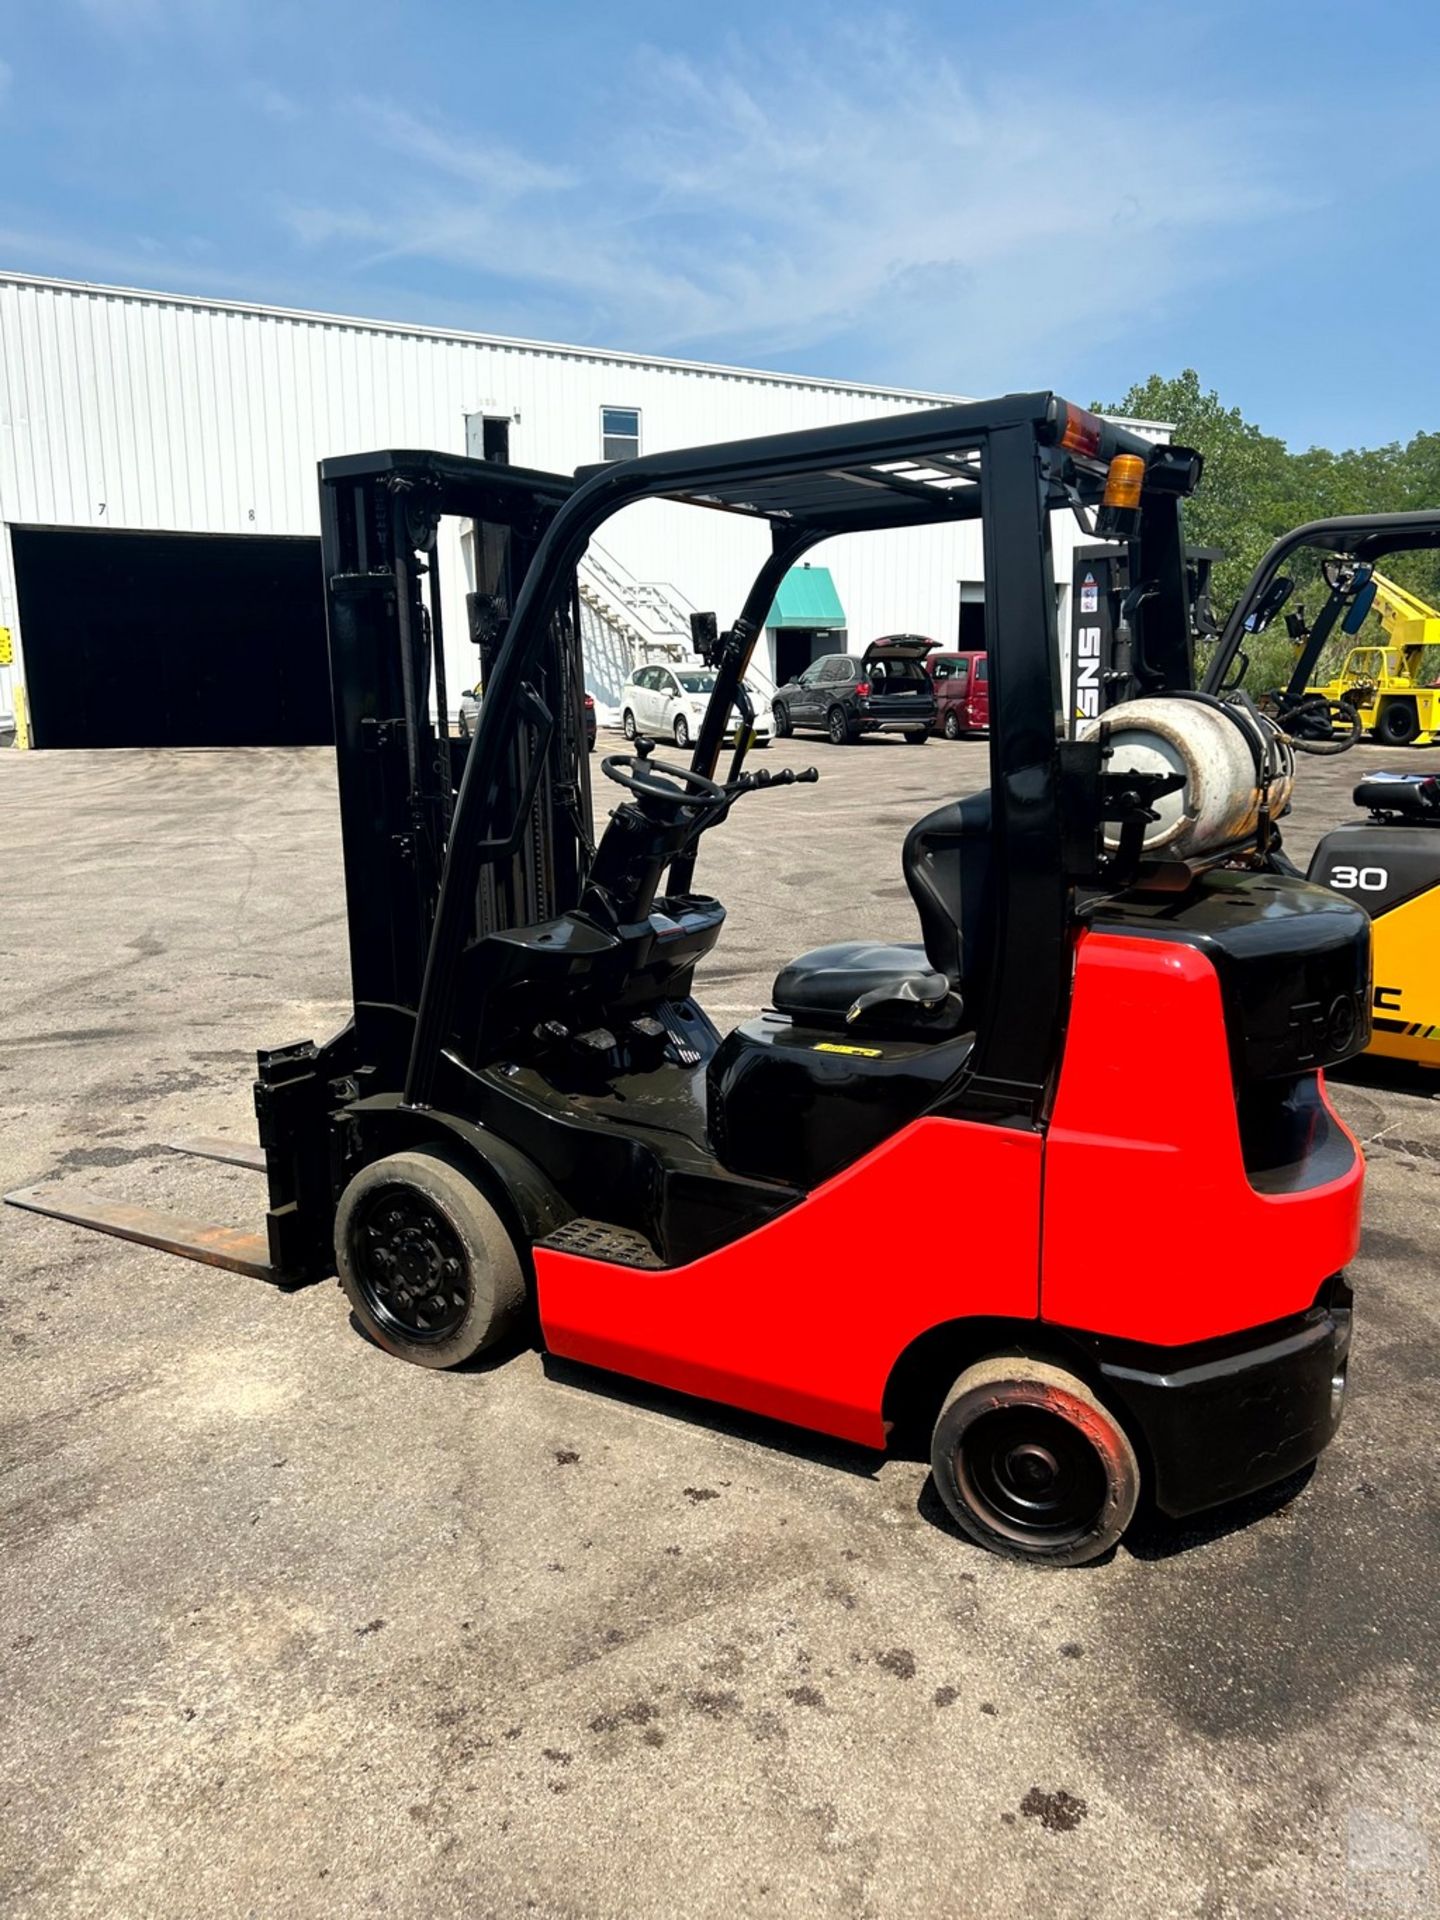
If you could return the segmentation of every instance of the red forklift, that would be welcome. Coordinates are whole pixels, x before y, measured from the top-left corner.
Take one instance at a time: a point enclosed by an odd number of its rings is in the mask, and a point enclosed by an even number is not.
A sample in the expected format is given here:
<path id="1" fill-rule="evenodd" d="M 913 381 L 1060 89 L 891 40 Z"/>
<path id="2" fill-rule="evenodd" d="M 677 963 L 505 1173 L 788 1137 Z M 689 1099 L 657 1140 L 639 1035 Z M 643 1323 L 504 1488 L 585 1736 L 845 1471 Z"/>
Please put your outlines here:
<path id="1" fill-rule="evenodd" d="M 1315 1458 L 1335 1432 L 1344 1399 L 1362 1157 L 1327 1099 L 1322 1071 L 1365 1045 L 1370 1021 L 1367 916 L 1338 894 L 1273 869 L 1264 793 L 1224 844 L 1151 856 L 1146 835 L 1185 774 L 1124 767 L 1106 732 L 1064 739 L 1050 521 L 1069 512 L 1128 551 L 1134 595 L 1132 713 L 1154 695 L 1252 721 L 1195 688 L 1181 511 L 1202 464 L 1043 392 L 633 459 L 568 478 L 403 450 L 322 465 L 323 543 L 354 1010 L 340 1034 L 260 1053 L 255 1098 L 271 1203 L 265 1239 L 50 1187 L 9 1196 L 19 1204 L 292 1286 L 337 1274 L 358 1323 L 393 1355 L 447 1369 L 528 1330 L 552 1355 L 878 1449 L 927 1443 L 938 1492 L 961 1530 L 991 1550 L 1053 1565 L 1093 1560 L 1119 1541 L 1144 1494 L 1163 1513 L 1182 1516 L 1281 1480 Z M 992 784 L 915 822 L 898 855 L 919 923 L 889 944 L 842 942 L 779 961 L 769 1009 L 722 1033 L 693 994 L 695 969 L 721 938 L 726 908 L 696 881 L 704 840 L 738 805 L 770 807 L 808 773 L 748 769 L 749 725 L 721 769 L 733 708 L 747 718 L 746 669 L 782 578 L 815 544 L 848 534 L 977 520 L 983 528 Z M 760 522 L 771 546 L 731 627 L 697 616 L 695 639 L 717 679 L 688 764 L 660 758 L 648 741 L 602 761 L 614 804 L 596 839 L 584 742 L 576 569 L 587 542 L 621 507 L 655 497 Z M 472 743 L 448 738 L 436 529 L 446 514 L 470 520 L 478 581 L 468 604 L 486 695 Z M 876 1205 L 948 1161 L 985 1204 L 962 1239 L 931 1209 Z"/>

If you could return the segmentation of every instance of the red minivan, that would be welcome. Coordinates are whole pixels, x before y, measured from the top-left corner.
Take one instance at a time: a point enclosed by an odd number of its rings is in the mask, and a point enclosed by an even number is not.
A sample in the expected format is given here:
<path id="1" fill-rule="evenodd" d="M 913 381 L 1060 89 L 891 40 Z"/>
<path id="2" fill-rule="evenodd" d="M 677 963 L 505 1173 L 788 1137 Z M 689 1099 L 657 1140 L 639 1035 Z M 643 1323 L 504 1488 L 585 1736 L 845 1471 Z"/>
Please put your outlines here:
<path id="1" fill-rule="evenodd" d="M 987 731 L 989 722 L 987 657 L 984 650 L 932 653 L 926 663 L 937 696 L 937 708 L 934 729 L 952 740 Z"/>

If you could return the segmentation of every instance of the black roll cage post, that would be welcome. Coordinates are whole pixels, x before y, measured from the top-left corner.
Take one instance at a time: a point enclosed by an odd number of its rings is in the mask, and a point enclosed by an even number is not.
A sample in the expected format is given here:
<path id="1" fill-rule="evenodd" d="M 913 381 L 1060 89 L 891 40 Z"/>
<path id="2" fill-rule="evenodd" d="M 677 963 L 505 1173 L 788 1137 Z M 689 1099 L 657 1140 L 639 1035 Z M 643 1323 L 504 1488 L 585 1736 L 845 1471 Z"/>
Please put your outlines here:
<path id="1" fill-rule="evenodd" d="M 1391 553 L 1440 548 L 1440 509 L 1369 515 L 1338 516 L 1306 523 L 1286 533 L 1266 552 L 1228 616 L 1202 682 L 1204 691 L 1217 695 L 1241 684 L 1229 678 L 1232 666 L 1243 654 L 1246 620 L 1290 556 L 1306 546 L 1343 554 L 1373 564 Z M 1304 644 L 1290 676 L 1287 693 L 1302 692 L 1336 623 L 1321 613 Z"/>
<path id="2" fill-rule="evenodd" d="M 753 658 L 754 648 L 786 573 L 808 550 L 830 535 L 829 529 L 799 533 L 771 523 L 772 552 L 758 572 L 733 628 L 720 637 L 716 684 L 708 703 L 691 759 L 691 769 L 710 779 L 715 776 L 731 711 Z M 699 845 L 694 841 L 671 862 L 668 888 L 676 895 L 690 891 Z"/>
<path id="3" fill-rule="evenodd" d="M 1147 493 L 1142 499 L 1138 536 L 1132 547 L 1131 579 L 1135 583 L 1126 600 L 1136 638 L 1130 665 L 1136 692 L 1140 695 L 1194 685 L 1194 627 L 1190 616 L 1191 594 L 1189 566 L 1181 521 L 1172 497 L 1162 493 Z"/>
<path id="4" fill-rule="evenodd" d="M 1074 830 L 1062 830 L 1057 717 L 1061 708 L 1049 513 L 1073 503 L 1099 504 L 1110 458 L 1123 451 L 1163 465 L 1166 452 L 1109 421 L 1079 413 L 1047 391 L 638 458 L 590 471 L 554 514 L 526 571 L 486 693 L 454 806 L 405 1077 L 405 1103 L 427 1107 L 452 1026 L 460 963 L 482 863 L 515 832 L 515 823 L 494 818 L 506 798 L 506 743 L 536 696 L 529 680 L 550 620 L 597 527 L 627 504 L 658 496 L 770 520 L 772 547 L 721 650 L 716 684 L 694 750 L 692 770 L 713 777 L 732 704 L 781 578 L 805 550 L 836 535 L 982 518 L 990 672 L 992 828 L 998 900 L 990 992 L 954 1108 L 1029 1126 L 1042 1112 L 1067 1007 Z M 1159 584 L 1146 647 L 1162 675 L 1189 661 L 1184 569 L 1176 484 L 1142 521 L 1147 563 Z M 1086 437 L 1074 453 L 1067 423 L 1083 419 Z M 691 860 L 671 876 L 688 887 Z"/>

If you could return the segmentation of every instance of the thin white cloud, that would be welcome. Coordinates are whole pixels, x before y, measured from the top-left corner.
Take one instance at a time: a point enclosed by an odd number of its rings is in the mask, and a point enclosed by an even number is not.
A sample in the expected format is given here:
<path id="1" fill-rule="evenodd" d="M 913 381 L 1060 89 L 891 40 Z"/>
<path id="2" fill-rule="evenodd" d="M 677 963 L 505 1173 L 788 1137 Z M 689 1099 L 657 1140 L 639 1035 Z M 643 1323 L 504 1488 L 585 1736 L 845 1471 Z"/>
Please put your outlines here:
<path id="1" fill-rule="evenodd" d="M 273 120 L 290 123 L 299 121 L 303 115 L 303 109 L 292 95 L 268 82 L 258 81 L 247 84 L 243 90 L 244 96 L 248 103 L 260 112 Z"/>
<path id="2" fill-rule="evenodd" d="M 253 274 L 219 267 L 205 258 L 213 244 L 199 236 L 188 236 L 172 248 L 142 233 L 107 244 L 82 235 L 66 235 L 51 228 L 0 227 L 0 255 L 7 265 L 22 271 L 39 262 L 34 271 L 74 276 L 87 281 L 101 279 L 118 284 L 251 300 L 258 298 Z M 197 283 L 197 270 L 203 269 L 203 283 Z"/>
<path id="3" fill-rule="evenodd" d="M 1055 71 L 979 77 L 918 47 L 892 21 L 801 48 L 768 47 L 763 63 L 738 52 L 719 71 L 669 53 L 642 52 L 625 80 L 626 111 L 592 150 L 584 176 L 545 157 L 461 136 L 388 101 L 357 102 L 360 123 L 378 149 L 402 152 L 411 164 L 403 199 L 369 195 L 363 206 L 288 206 L 285 221 L 302 246 L 341 255 L 356 272 L 404 257 L 441 263 L 508 292 L 527 287 L 573 313 L 572 334 L 630 345 L 766 357 L 861 337 L 883 341 L 890 375 L 934 386 L 1003 377 L 1061 339 L 1108 337 L 1224 267 L 1226 250 L 1247 225 L 1283 214 L 1291 201 L 1265 174 L 1249 120 L 1220 103 L 1153 99 L 1125 98 L 1122 111 L 1082 112 L 1072 104 L 1073 78 L 1057 54 Z"/>
<path id="4" fill-rule="evenodd" d="M 372 137 L 412 159 L 489 193 L 509 199 L 573 187 L 580 177 L 573 169 L 535 160 L 502 143 L 468 141 L 389 102 L 362 97 L 352 103 L 354 114 L 362 120 Z"/>

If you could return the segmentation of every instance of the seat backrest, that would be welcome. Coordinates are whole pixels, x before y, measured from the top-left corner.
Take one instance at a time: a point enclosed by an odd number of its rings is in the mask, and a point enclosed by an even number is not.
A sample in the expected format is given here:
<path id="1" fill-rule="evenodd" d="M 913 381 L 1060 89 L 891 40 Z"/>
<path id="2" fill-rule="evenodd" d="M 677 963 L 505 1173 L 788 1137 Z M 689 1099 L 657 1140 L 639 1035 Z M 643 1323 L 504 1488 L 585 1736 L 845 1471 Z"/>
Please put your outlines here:
<path id="1" fill-rule="evenodd" d="M 984 974 L 990 964 L 994 905 L 991 869 L 991 797 L 988 789 L 943 806 L 920 820 L 907 834 L 902 855 L 903 873 L 919 915 L 926 954 L 932 966 L 947 977 L 973 1011 L 985 986 Z"/>

